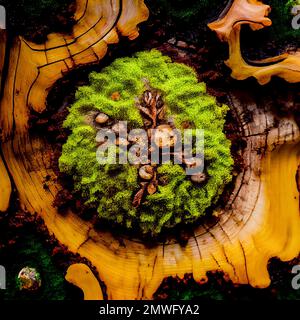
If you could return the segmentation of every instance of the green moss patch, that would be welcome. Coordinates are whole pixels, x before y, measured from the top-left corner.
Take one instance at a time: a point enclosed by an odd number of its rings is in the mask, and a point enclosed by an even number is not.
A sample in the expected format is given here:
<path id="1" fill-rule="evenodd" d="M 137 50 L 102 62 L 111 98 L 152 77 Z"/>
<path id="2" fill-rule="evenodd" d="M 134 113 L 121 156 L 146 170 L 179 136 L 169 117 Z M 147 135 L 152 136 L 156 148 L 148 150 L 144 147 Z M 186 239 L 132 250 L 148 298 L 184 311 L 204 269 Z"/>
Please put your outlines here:
<path id="1" fill-rule="evenodd" d="M 224 119 L 228 110 L 227 106 L 217 104 L 215 98 L 207 95 L 205 83 L 198 83 L 195 71 L 186 65 L 175 63 L 156 50 L 148 52 L 141 52 L 130 58 L 121 58 L 114 61 L 110 66 L 103 69 L 101 73 L 90 73 L 90 85 L 79 88 L 76 94 L 76 101 L 70 108 L 70 112 L 64 123 L 64 127 L 70 130 L 71 134 L 63 147 L 62 155 L 59 160 L 59 166 L 61 171 L 73 177 L 75 193 L 79 191 L 84 199 L 87 207 L 97 210 L 99 217 L 130 229 L 136 228 L 145 234 L 157 235 L 165 228 L 170 228 L 182 223 L 186 224 L 194 222 L 202 216 L 211 205 L 215 204 L 227 183 L 231 181 L 231 173 L 233 162 L 230 151 L 230 142 L 223 133 Z M 87 115 L 99 112 L 107 114 L 111 119 L 128 121 L 129 129 L 143 128 L 143 120 L 140 112 L 136 105 L 136 99 L 142 96 L 145 91 L 145 82 L 161 93 L 169 115 L 173 117 L 177 129 L 183 130 L 188 122 L 191 127 L 204 130 L 205 148 L 205 170 L 208 178 L 204 185 L 196 185 L 188 179 L 181 165 L 165 164 L 157 168 L 158 178 L 164 180 L 164 184 L 158 186 L 157 192 L 146 197 L 141 206 L 137 208 L 132 205 L 134 195 L 139 190 L 138 167 L 128 164 L 124 165 L 110 164 L 100 165 L 96 158 L 96 128 L 85 120 Z M 118 99 L 112 98 L 118 92 Z"/>
<path id="2" fill-rule="evenodd" d="M 0 290 L 0 300 L 71 300 L 73 297 L 68 284 L 65 280 L 63 271 L 56 266 L 52 260 L 51 253 L 48 248 L 44 246 L 39 236 L 35 235 L 30 228 L 28 234 L 22 234 L 15 245 L 0 250 L 0 259 L 1 263 L 6 269 L 6 290 Z M 36 291 L 32 292 L 24 290 L 21 292 L 18 277 L 20 270 L 27 266 L 35 268 L 40 274 L 42 283 L 41 288 Z"/>

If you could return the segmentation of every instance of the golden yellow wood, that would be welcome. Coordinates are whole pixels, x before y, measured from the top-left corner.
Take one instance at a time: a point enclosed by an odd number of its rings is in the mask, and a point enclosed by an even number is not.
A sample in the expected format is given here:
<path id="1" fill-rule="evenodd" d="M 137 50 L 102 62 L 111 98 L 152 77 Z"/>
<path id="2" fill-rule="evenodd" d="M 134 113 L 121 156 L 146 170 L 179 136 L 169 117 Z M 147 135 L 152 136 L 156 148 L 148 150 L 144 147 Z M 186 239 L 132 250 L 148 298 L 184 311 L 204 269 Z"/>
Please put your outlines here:
<path id="1" fill-rule="evenodd" d="M 291 83 L 295 83 L 300 82 L 300 51 L 289 54 L 282 55 L 268 59 L 257 61 L 253 64 L 246 62 L 241 53 L 240 40 L 240 35 L 241 25 L 248 24 L 254 31 L 271 25 L 272 21 L 267 17 L 270 11 L 270 6 L 264 5 L 261 1 L 253 0 L 234 0 L 233 4 L 225 16 L 219 20 L 209 24 L 209 27 L 216 32 L 221 40 L 229 43 L 229 58 L 225 63 L 232 71 L 232 77 L 238 80 L 244 80 L 250 77 L 255 77 L 261 85 L 267 84 L 274 75 L 282 78 Z"/>
<path id="2" fill-rule="evenodd" d="M 9 177 L 1 155 L 0 156 L 0 212 L 4 212 L 8 209 L 9 205 L 10 197 L 12 189 L 11 186 L 11 182 Z"/>
<path id="3" fill-rule="evenodd" d="M 72 251 L 90 260 L 98 271 L 107 288 L 108 298 L 113 299 L 150 299 L 162 281 L 164 277 L 177 275 L 181 277 L 186 273 L 192 273 L 196 280 L 206 279 L 206 271 L 215 270 L 223 271 L 236 283 L 249 283 L 254 286 L 266 287 L 270 282 L 267 266 L 269 259 L 276 256 L 286 261 L 298 255 L 300 248 L 299 194 L 297 189 L 295 177 L 299 163 L 299 131 L 295 123 L 288 119 L 283 119 L 276 128 L 275 120 L 269 109 L 262 114 L 260 108 L 254 107 L 254 121 L 244 127 L 244 136 L 247 140 L 248 146 L 243 155 L 246 162 L 246 170 L 238 176 L 235 188 L 227 207 L 220 213 L 220 219 L 215 225 L 202 225 L 194 230 L 195 236 L 190 239 L 186 247 L 182 247 L 173 240 L 150 249 L 138 241 L 131 239 L 124 239 L 124 246 L 108 232 L 96 232 L 88 222 L 82 220 L 71 212 L 64 215 L 59 214 L 52 204 L 55 194 L 59 191 L 59 187 L 55 182 L 55 176 L 47 159 L 51 147 L 42 137 L 30 136 L 31 142 L 26 144 L 20 144 L 18 140 L 5 142 L 3 146 L 4 154 L 20 195 L 20 199 L 23 209 L 33 213 L 38 211 L 52 234 Z M 242 108 L 241 97 L 232 93 L 231 98 L 236 115 L 246 112 Z M 46 175 L 51 175 L 53 183 L 48 191 L 43 189 L 43 181 Z M 257 154 L 256 149 L 268 147 L 268 151 L 261 155 Z M 254 101 L 248 100 L 249 105 L 253 105 Z"/>
<path id="4" fill-rule="evenodd" d="M 0 121 L 3 132 L 2 152 L 7 166 L 17 189 L 22 209 L 30 214 L 38 213 L 51 233 L 72 252 L 88 259 L 97 270 L 101 279 L 106 284 L 108 299 L 150 299 L 166 276 L 176 276 L 183 277 L 185 273 L 192 273 L 196 281 L 205 281 L 207 271 L 216 270 L 222 271 L 235 283 L 264 287 L 268 286 L 270 282 L 267 265 L 270 258 L 277 257 L 283 260 L 288 260 L 298 255 L 300 248 L 300 235 L 299 198 L 295 177 L 299 163 L 299 129 L 293 120 L 283 118 L 278 123 L 268 105 L 258 105 L 250 93 L 229 92 L 229 96 L 233 113 L 242 124 L 240 133 L 247 142 L 247 146 L 242 155 L 246 165 L 244 171 L 238 175 L 234 189 L 226 207 L 218 212 L 220 218 L 213 223 L 203 223 L 194 229 L 194 234 L 184 247 L 173 239 L 149 248 L 138 240 L 124 238 L 122 243 L 109 232 L 96 231 L 90 223 L 82 220 L 70 211 L 65 214 L 59 214 L 52 204 L 55 197 L 61 188 L 51 166 L 50 155 L 53 149 L 46 138 L 33 133 L 29 134 L 27 121 L 30 108 L 39 111 L 45 110 L 45 98 L 53 83 L 71 68 L 83 64 L 94 62 L 105 53 L 106 43 L 117 41 L 116 27 L 120 33 L 132 38 L 137 36 L 136 24 L 146 19 L 147 11 L 143 1 L 131 0 L 123 1 L 122 12 L 117 24 L 111 22 L 117 17 L 120 9 L 119 1 L 89 1 L 87 10 L 83 11 L 85 1 L 79 0 L 77 16 L 81 18 L 74 32 L 81 39 L 74 43 L 71 36 L 66 37 L 64 46 L 61 34 L 51 35 L 44 47 L 26 43 L 23 39 L 16 39 L 11 50 L 9 60 L 10 64 L 1 105 Z M 97 16 L 96 10 L 101 10 L 107 19 L 99 31 L 84 33 Z M 253 121 L 244 124 L 243 115 L 251 109 Z M 43 185 L 46 176 L 50 176 L 49 190 L 44 189 Z M 82 287 L 86 288 L 86 281 L 80 281 Z M 101 33 L 102 28 L 108 28 L 106 33 Z M 90 47 L 94 40 L 98 40 L 97 44 Z M 97 38 L 99 33 L 105 38 Z"/>
<path id="5" fill-rule="evenodd" d="M 148 19 L 148 10 L 143 0 L 78 0 L 78 6 L 76 15 L 79 19 L 73 30 L 72 35 L 54 34 L 49 35 L 48 40 L 45 44 L 38 45 L 27 41 L 20 37 L 15 39 L 9 56 L 9 71 L 6 81 L 0 108 L 0 126 L 3 130 L 3 139 L 7 139 L 13 132 L 18 135 L 26 135 L 28 127 L 28 117 L 30 109 L 40 112 L 44 111 L 46 98 L 52 85 L 66 73 L 79 66 L 98 62 L 106 54 L 108 45 L 119 41 L 119 35 L 134 39 L 138 36 L 138 24 Z M 13 114 L 18 112 L 18 117 Z"/>
<path id="6" fill-rule="evenodd" d="M 101 288 L 98 281 L 88 266 L 84 264 L 81 263 L 77 264 L 73 264 L 68 268 L 67 273 L 65 277 L 67 281 L 78 287 L 83 291 L 84 295 L 84 300 L 103 300 L 103 296 Z"/>
<path id="7" fill-rule="evenodd" d="M 4 212 L 8 209 L 11 192 L 12 191 L 10 178 L 9 177 L 3 160 L 1 154 L 0 155 L 0 212 Z M 1 94 L 2 85 L 2 81 L 5 75 L 4 76 L 6 46 L 7 36 L 5 31 L 0 29 L 0 92 Z M 1 134 L 1 126 L 0 128 L 0 136 Z"/>

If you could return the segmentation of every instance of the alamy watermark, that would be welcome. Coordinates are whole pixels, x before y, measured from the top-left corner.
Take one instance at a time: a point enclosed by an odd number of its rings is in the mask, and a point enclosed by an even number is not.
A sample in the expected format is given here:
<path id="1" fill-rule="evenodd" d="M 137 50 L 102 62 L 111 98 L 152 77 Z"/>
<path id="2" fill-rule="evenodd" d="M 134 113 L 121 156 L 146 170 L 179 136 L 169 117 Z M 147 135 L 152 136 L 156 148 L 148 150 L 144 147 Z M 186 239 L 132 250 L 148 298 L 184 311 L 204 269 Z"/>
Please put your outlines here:
<path id="1" fill-rule="evenodd" d="M 296 274 L 295 275 L 292 280 L 291 285 L 292 283 L 292 288 L 295 290 L 299 290 L 300 288 L 300 265 L 295 265 L 292 270 L 292 274 Z"/>
<path id="2" fill-rule="evenodd" d="M 5 290 L 6 288 L 6 271 L 4 266 L 0 265 L 0 290 Z"/>
<path id="3" fill-rule="evenodd" d="M 203 173 L 204 169 L 204 131 L 201 129 L 186 129 L 181 131 L 168 125 L 162 125 L 154 129 L 134 129 L 128 132 L 126 121 L 120 121 L 117 125 L 117 130 L 105 128 L 99 130 L 96 137 L 96 142 L 98 146 L 96 154 L 98 163 L 102 165 L 109 164 L 130 164 L 134 165 L 161 164 L 171 163 L 178 164 L 184 164 L 186 167 L 186 174 L 191 176 L 196 174 Z"/>
<path id="4" fill-rule="evenodd" d="M 4 6 L 0 5 L 0 29 L 1 29 L 5 30 L 6 28 L 6 10 Z"/>
<path id="5" fill-rule="evenodd" d="M 292 23 L 292 28 L 295 30 L 299 30 L 300 28 L 300 5 L 296 5 L 292 8 L 291 12 L 294 17 L 293 17 L 292 21 L 291 25 Z"/>

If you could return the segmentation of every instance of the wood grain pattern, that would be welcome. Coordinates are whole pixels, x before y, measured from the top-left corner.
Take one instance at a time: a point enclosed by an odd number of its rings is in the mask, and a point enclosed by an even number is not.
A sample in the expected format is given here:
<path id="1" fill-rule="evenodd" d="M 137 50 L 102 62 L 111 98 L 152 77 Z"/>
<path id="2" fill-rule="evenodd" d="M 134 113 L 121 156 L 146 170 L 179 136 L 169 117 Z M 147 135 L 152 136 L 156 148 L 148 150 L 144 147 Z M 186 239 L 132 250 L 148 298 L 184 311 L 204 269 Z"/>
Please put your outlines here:
<path id="1" fill-rule="evenodd" d="M 81 263 L 71 265 L 68 269 L 65 277 L 67 281 L 78 287 L 83 291 L 84 295 L 84 300 L 103 300 L 103 296 L 101 288 L 98 281 L 88 266 Z"/>
<path id="2" fill-rule="evenodd" d="M 195 229 L 186 246 L 182 246 L 174 240 L 148 248 L 140 240 L 124 238 L 122 242 L 114 238 L 110 232 L 97 232 L 90 223 L 82 220 L 71 211 L 63 215 L 58 213 L 52 204 L 55 196 L 61 189 L 51 165 L 50 156 L 53 149 L 45 137 L 33 133 L 29 135 L 27 122 L 30 109 L 41 111 L 45 109 L 45 99 L 48 91 L 55 81 L 71 68 L 78 65 L 97 61 L 105 53 L 107 44 L 116 41 L 116 28 L 132 39 L 137 35 L 136 24 L 146 18 L 147 11 L 142 1 L 122 1 L 122 11 L 118 0 L 110 2 L 115 8 L 107 7 L 107 1 L 89 1 L 87 7 L 83 5 L 88 2 L 78 0 L 78 26 L 74 34 L 79 38 L 74 43 L 74 38 L 57 35 L 51 35 L 44 47 L 26 43 L 23 39 L 16 39 L 11 50 L 9 60 L 10 64 L 1 105 L 0 123 L 3 129 L 2 153 L 19 195 L 20 202 L 23 210 L 29 214 L 38 213 L 43 219 L 50 232 L 73 253 L 77 253 L 86 258 L 95 266 L 101 279 L 106 284 L 108 299 L 150 299 L 166 276 L 176 276 L 183 277 L 185 273 L 192 273 L 196 281 L 205 281 L 207 271 L 216 270 L 222 271 L 235 283 L 264 287 L 268 286 L 270 282 L 267 266 L 269 259 L 276 256 L 283 260 L 289 260 L 297 256 L 300 250 L 300 236 L 299 195 L 295 178 L 299 162 L 300 131 L 293 120 L 284 117 L 278 123 L 270 109 L 270 103 L 260 103 L 248 92 L 229 92 L 231 110 L 240 123 L 240 134 L 247 142 L 247 146 L 242 155 L 246 164 L 244 171 L 237 177 L 235 186 L 227 206 L 218 214 L 219 218 L 212 223 L 204 223 Z M 45 176 L 50 176 L 49 190 L 43 188 Z M 244 113 L 251 111 L 253 118 L 251 122 L 245 120 Z M 106 17 L 99 20 L 100 11 Z M 95 32 L 98 23 L 102 26 Z M 88 29 L 94 23 L 95 27 Z"/>
<path id="3" fill-rule="evenodd" d="M 8 209 L 9 205 L 10 197 L 12 191 L 11 182 L 1 155 L 0 153 L 0 212 L 4 212 Z M 5 77 L 5 61 L 6 45 L 7 37 L 6 32 L 0 29 L 0 96 L 1 98 L 2 87 Z M 2 130 L 1 131 L 1 126 L 0 129 L 0 135 Z"/>
<path id="4" fill-rule="evenodd" d="M 11 183 L 7 170 L 4 163 L 1 154 L 0 156 L 0 212 L 6 212 L 9 207 L 10 198 L 12 190 Z"/>
<path id="5" fill-rule="evenodd" d="M 120 35 L 133 39 L 138 36 L 137 25 L 148 18 L 148 10 L 142 0 L 115 0 L 111 1 L 101 0 L 79 0 L 76 16 L 78 22 L 74 27 L 72 35 L 50 34 L 46 43 L 41 45 L 28 42 L 20 37 L 15 39 L 9 56 L 9 72 L 5 84 L 0 110 L 1 114 L 0 125 L 3 130 L 2 134 L 4 140 L 13 134 L 21 136 L 26 135 L 28 127 L 28 117 L 30 109 L 40 112 L 45 110 L 45 103 L 48 92 L 55 82 L 70 70 L 80 66 L 97 62 L 105 56 L 109 44 L 117 43 Z"/>
<path id="6" fill-rule="evenodd" d="M 254 31 L 271 25 L 272 21 L 267 17 L 270 11 L 270 6 L 264 4 L 260 1 L 254 0 L 234 0 L 232 6 L 224 17 L 214 22 L 209 24 L 210 28 L 217 33 L 219 38 L 223 41 L 229 42 L 229 58 L 225 63 L 232 71 L 232 77 L 238 80 L 244 80 L 250 77 L 255 77 L 261 85 L 268 83 L 274 75 L 275 76 L 282 78 L 291 83 L 295 83 L 300 82 L 300 50 L 296 52 L 258 61 L 246 62 L 242 55 L 241 50 L 240 39 L 241 25 L 248 24 Z"/>
<path id="7" fill-rule="evenodd" d="M 107 292 L 110 299 L 150 299 L 164 278 L 171 275 L 183 277 L 184 273 L 193 273 L 194 278 L 199 281 L 205 280 L 207 270 L 222 270 L 236 283 L 249 284 L 265 288 L 270 282 L 267 265 L 269 259 L 276 256 L 286 261 L 298 255 L 300 248 L 300 239 L 299 196 L 295 177 L 299 163 L 299 146 L 300 136 L 298 128 L 294 122 L 285 118 L 279 123 L 279 127 L 274 127 L 275 120 L 270 111 L 264 106 L 257 106 L 249 95 L 245 102 L 245 95 L 241 96 L 231 93 L 232 106 L 241 122 L 241 134 L 247 141 L 248 146 L 243 155 L 246 162 L 246 169 L 237 178 L 235 189 L 227 206 L 220 214 L 220 220 L 212 225 L 201 225 L 194 232 L 186 247 L 182 247 L 174 240 L 149 249 L 137 240 L 125 239 L 123 245 L 108 232 L 96 232 L 91 225 L 71 212 L 65 215 L 60 215 L 52 205 L 53 200 L 60 187 L 56 183 L 56 177 L 50 166 L 49 152 L 53 149 L 42 137 L 30 136 L 30 144 L 20 144 L 15 141 L 9 141 L 3 144 L 3 152 L 19 192 L 23 209 L 31 213 L 38 212 L 50 230 L 60 242 L 68 246 L 69 250 L 90 260 L 97 269 L 101 278 L 107 286 Z M 252 123 L 243 123 L 243 113 L 250 108 L 255 115 Z M 44 190 L 43 181 L 46 175 L 51 175 L 52 183 L 49 190 Z"/>

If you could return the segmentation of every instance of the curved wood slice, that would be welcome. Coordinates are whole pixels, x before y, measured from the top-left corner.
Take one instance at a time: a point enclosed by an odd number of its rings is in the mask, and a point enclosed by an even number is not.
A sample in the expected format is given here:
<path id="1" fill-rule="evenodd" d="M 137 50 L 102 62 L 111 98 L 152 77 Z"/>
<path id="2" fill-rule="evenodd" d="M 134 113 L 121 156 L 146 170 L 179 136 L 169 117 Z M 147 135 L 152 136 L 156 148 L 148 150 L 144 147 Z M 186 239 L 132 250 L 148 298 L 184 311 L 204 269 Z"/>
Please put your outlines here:
<path id="1" fill-rule="evenodd" d="M 260 29 L 271 25 L 272 21 L 267 16 L 270 11 L 270 6 L 264 5 L 261 1 L 253 0 L 234 0 L 233 4 L 225 16 L 219 20 L 209 24 L 210 28 L 217 33 L 219 38 L 223 41 L 227 41 L 229 45 L 229 59 L 225 62 L 228 67 L 232 69 L 232 77 L 238 80 L 244 80 L 250 77 L 255 77 L 261 85 L 268 83 L 274 75 L 282 78 L 291 83 L 295 83 L 300 82 L 300 51 L 293 53 L 279 56 L 269 59 L 259 61 L 255 61 L 255 65 L 251 65 L 245 61 L 241 53 L 240 36 L 241 25 L 248 24 L 254 30 Z"/>
<path id="2" fill-rule="evenodd" d="M 74 27 L 72 35 L 50 34 L 45 44 L 39 45 L 28 42 L 21 37 L 16 39 L 10 52 L 9 63 L 9 72 L 5 83 L 4 94 L 0 107 L 0 126 L 3 130 L 2 134 L 5 141 L 15 130 L 14 135 L 22 136 L 26 135 L 28 123 L 28 117 L 30 109 L 40 112 L 44 111 L 47 94 L 54 83 L 66 73 L 78 66 L 97 62 L 105 56 L 108 44 L 117 43 L 120 35 L 133 39 L 138 36 L 137 24 L 148 19 L 148 10 L 143 0 L 114 0 L 110 1 L 92 0 L 78 0 L 78 6 L 76 16 L 78 22 Z"/>
<path id="3" fill-rule="evenodd" d="M 10 69 L 1 106 L 1 121 L 6 139 L 1 146 L 5 161 L 18 191 L 22 209 L 30 214 L 37 212 L 44 220 L 50 232 L 73 253 L 77 253 L 86 258 L 95 266 L 106 286 L 109 299 L 151 299 L 153 295 L 165 277 L 177 275 L 181 277 L 186 273 L 192 273 L 196 281 L 205 281 L 207 271 L 214 270 L 224 271 L 234 283 L 249 284 L 259 287 L 267 287 L 271 281 L 266 267 L 269 259 L 276 256 L 283 260 L 289 260 L 297 256 L 300 250 L 300 237 L 299 196 L 295 178 L 299 162 L 299 148 L 300 134 L 297 126 L 291 119 L 282 119 L 278 124 L 268 107 L 270 103 L 258 104 L 249 92 L 230 92 L 232 110 L 240 122 L 241 136 L 248 141 L 243 155 L 246 163 L 246 169 L 239 175 L 228 205 L 222 212 L 217 212 L 221 219 L 210 225 L 202 225 L 197 228 L 185 247 L 180 246 L 175 240 L 160 244 L 150 249 L 135 239 L 125 239 L 121 242 L 108 232 L 97 232 L 90 223 L 82 220 L 72 212 L 62 215 L 52 206 L 54 198 L 61 188 L 51 167 L 50 154 L 54 150 L 44 137 L 27 133 L 28 106 L 40 111 L 45 108 L 45 99 L 48 89 L 59 76 L 71 66 L 95 61 L 97 57 L 88 49 L 83 49 L 80 40 L 74 43 L 69 37 L 62 39 L 61 35 L 52 35 L 44 51 L 38 51 L 40 47 L 25 43 L 23 39 L 17 39 L 11 52 Z M 92 8 L 85 10 L 83 3 L 79 1 L 82 17 L 79 21 L 82 36 L 88 43 L 94 36 L 83 32 L 94 18 Z M 136 22 L 145 18 L 146 10 L 142 1 L 125 1 L 122 6 L 130 20 L 133 11 L 125 10 L 124 4 L 131 4 L 137 13 Z M 135 26 L 130 30 L 125 26 L 123 30 L 130 37 L 136 36 Z M 249 123 L 245 122 L 243 115 L 250 110 L 254 119 Z M 43 189 L 44 179 L 48 174 L 51 178 L 48 190 Z M 117 8 L 113 12 L 117 16 L 119 2 L 111 1 Z M 37 70 L 29 67 L 33 62 L 41 67 Z M 109 27 L 101 20 L 108 32 L 114 24 Z M 126 19 L 121 15 L 120 21 L 125 24 Z M 98 7 L 107 2 L 97 1 Z M 104 4 L 105 16 L 109 14 Z M 103 33 L 105 39 L 110 33 Z M 90 14 L 92 18 L 83 18 Z M 70 58 L 69 48 L 73 53 Z M 98 44 L 105 42 L 99 39 Z"/>
<path id="4" fill-rule="evenodd" d="M 84 300 L 103 300 L 103 296 L 101 288 L 98 281 L 88 266 L 84 264 L 80 263 L 78 264 L 73 264 L 68 268 L 67 273 L 65 277 L 67 281 L 74 285 L 78 287 L 83 291 L 84 295 Z"/>

